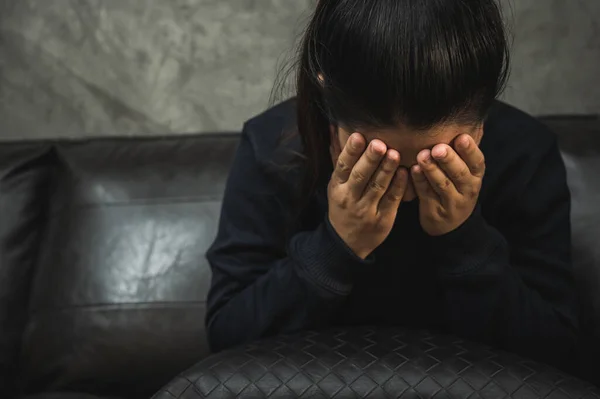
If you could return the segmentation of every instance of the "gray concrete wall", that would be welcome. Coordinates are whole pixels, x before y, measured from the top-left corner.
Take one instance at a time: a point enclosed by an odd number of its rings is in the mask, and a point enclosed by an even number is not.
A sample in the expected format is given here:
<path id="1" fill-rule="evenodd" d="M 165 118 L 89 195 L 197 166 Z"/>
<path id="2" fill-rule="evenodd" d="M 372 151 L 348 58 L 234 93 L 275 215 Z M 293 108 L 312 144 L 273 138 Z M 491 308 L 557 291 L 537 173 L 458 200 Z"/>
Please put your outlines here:
<path id="1" fill-rule="evenodd" d="M 238 130 L 244 120 L 266 107 L 279 60 L 286 58 L 313 5 L 313 0 L 0 0 L 0 138 L 66 137 L 207 132 Z M 513 25 L 514 43 L 514 66 L 506 100 L 534 114 L 565 113 L 600 113 L 599 73 L 600 69 L 600 0 L 510 0 L 513 7 L 506 8 Z"/>

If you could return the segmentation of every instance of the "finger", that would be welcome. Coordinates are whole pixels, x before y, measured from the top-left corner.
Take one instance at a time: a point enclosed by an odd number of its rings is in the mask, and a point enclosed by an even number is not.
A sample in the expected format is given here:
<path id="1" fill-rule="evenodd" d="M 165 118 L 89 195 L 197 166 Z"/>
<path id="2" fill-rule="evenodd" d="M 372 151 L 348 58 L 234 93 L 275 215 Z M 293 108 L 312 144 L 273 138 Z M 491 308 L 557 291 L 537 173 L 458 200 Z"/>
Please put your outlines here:
<path id="1" fill-rule="evenodd" d="M 473 186 L 476 182 L 473 180 L 478 180 L 478 178 L 472 175 L 470 170 L 463 159 L 459 156 L 453 148 L 445 144 L 441 144 L 435 146 L 431 151 L 431 155 L 445 174 L 451 180 L 458 191 L 462 193 L 469 187 Z"/>
<path id="2" fill-rule="evenodd" d="M 400 154 L 395 150 L 388 150 L 386 155 L 381 162 L 365 189 L 362 199 L 364 202 L 373 203 L 376 207 L 386 192 L 400 164 Z"/>
<path id="3" fill-rule="evenodd" d="M 398 209 L 406 191 L 408 184 L 408 171 L 404 168 L 398 168 L 395 173 L 393 178 L 385 194 L 379 203 L 378 211 L 381 216 L 386 216 L 394 214 Z"/>
<path id="4" fill-rule="evenodd" d="M 457 152 L 462 158 L 470 170 L 471 174 L 479 178 L 483 177 L 485 173 L 485 158 L 479 147 L 471 136 L 467 134 L 463 134 L 455 140 L 455 147 Z"/>
<path id="5" fill-rule="evenodd" d="M 417 157 L 417 161 L 424 175 L 429 182 L 431 186 L 441 199 L 445 201 L 450 199 L 459 195 L 457 190 L 453 183 L 450 179 L 433 159 L 429 150 L 424 150 L 419 153 Z"/>
<path id="6" fill-rule="evenodd" d="M 340 184 L 347 182 L 353 168 L 364 152 L 366 144 L 364 137 L 358 133 L 353 133 L 348 139 L 343 149 L 337 158 L 334 169 L 332 180 Z"/>
<path id="7" fill-rule="evenodd" d="M 358 200 L 363 196 L 363 194 L 373 175 L 378 168 L 387 151 L 386 145 L 381 140 L 372 140 L 369 144 L 366 150 L 354 166 L 351 172 L 347 182 L 348 187 L 352 195 Z"/>
<path id="8" fill-rule="evenodd" d="M 425 202 L 432 201 L 439 201 L 439 196 L 433 189 L 427 178 L 424 173 L 420 165 L 414 165 L 411 169 L 411 174 L 414 187 L 416 193 L 420 200 Z"/>

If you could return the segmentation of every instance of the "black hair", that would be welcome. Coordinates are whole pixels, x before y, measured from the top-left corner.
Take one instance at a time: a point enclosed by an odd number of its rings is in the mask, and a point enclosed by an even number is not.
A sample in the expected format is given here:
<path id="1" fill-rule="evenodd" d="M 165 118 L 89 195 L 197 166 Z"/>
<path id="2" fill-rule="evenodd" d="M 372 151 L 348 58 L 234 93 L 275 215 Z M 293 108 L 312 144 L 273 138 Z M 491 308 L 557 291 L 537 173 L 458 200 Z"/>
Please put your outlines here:
<path id="1" fill-rule="evenodd" d="M 312 192 L 325 165 L 331 164 L 329 152 L 330 138 L 329 125 L 343 126 L 355 131 L 365 128 L 383 128 L 402 125 L 418 131 L 425 130 L 443 122 L 475 123 L 483 121 L 494 100 L 504 88 L 509 72 L 509 44 L 501 9 L 495 0 L 319 0 L 299 47 L 296 86 L 297 127 L 303 146 L 303 156 L 307 165 L 304 189 Z"/>

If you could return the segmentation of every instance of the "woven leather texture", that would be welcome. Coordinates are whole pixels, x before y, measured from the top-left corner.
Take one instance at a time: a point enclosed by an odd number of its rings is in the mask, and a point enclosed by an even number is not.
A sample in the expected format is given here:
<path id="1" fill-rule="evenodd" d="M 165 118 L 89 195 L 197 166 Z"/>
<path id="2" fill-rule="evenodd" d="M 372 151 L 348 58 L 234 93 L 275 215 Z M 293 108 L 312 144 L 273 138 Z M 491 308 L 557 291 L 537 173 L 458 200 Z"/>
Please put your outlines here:
<path id="1" fill-rule="evenodd" d="M 334 330 L 323 332 L 308 332 L 297 335 L 279 337 L 211 356 L 184 372 L 155 395 L 152 399 L 297 398 L 480 398 L 486 399 L 507 398 L 527 399 L 532 398 L 575 398 L 600 399 L 600 391 L 590 384 L 564 374 L 551 367 L 452 337 L 435 335 L 424 331 L 413 331 L 395 328 L 383 329 L 358 328 L 346 330 Z"/>
<path id="2" fill-rule="evenodd" d="M 118 399 L 120 398 L 112 397 L 98 396 L 90 394 L 80 393 L 60 393 L 48 393 L 28 396 L 20 399 Z"/>

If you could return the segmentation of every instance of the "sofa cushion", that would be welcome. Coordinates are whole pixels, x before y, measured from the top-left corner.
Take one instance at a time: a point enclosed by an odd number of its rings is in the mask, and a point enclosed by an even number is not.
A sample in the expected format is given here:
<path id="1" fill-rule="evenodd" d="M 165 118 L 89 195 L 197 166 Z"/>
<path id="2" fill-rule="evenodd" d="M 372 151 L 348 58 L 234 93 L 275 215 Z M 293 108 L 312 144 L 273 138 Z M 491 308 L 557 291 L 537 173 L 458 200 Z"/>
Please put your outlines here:
<path id="1" fill-rule="evenodd" d="M 115 397 L 102 397 L 94 395 L 82 393 L 65 393 L 58 392 L 54 393 L 49 393 L 45 394 L 33 395 L 22 398 L 23 399 L 120 399 Z"/>
<path id="2" fill-rule="evenodd" d="M 156 394 L 153 399 L 238 399 L 329 398 L 341 399 L 428 398 L 478 398 L 493 399 L 516 398 L 571 398 L 600 399 L 600 391 L 591 384 L 574 378 L 545 365 L 458 338 L 399 328 L 378 327 L 374 328 L 361 327 L 317 332 L 309 332 L 272 338 L 219 353 L 201 361 L 176 377 Z"/>

